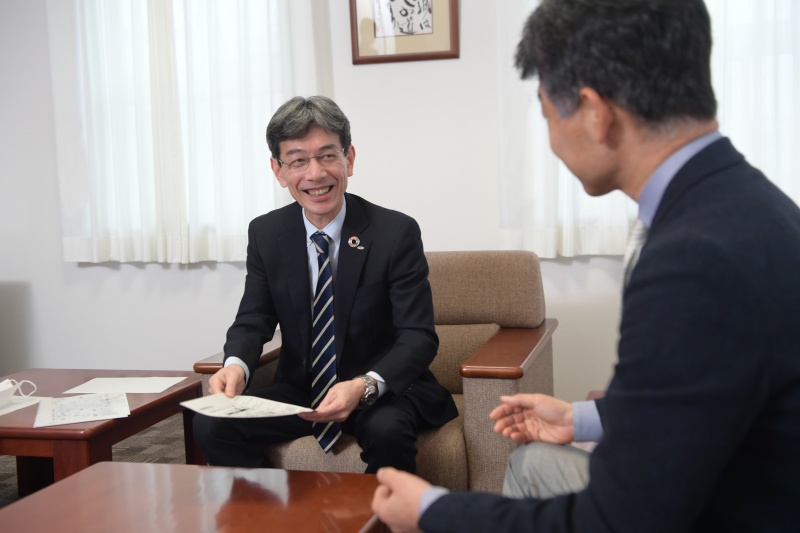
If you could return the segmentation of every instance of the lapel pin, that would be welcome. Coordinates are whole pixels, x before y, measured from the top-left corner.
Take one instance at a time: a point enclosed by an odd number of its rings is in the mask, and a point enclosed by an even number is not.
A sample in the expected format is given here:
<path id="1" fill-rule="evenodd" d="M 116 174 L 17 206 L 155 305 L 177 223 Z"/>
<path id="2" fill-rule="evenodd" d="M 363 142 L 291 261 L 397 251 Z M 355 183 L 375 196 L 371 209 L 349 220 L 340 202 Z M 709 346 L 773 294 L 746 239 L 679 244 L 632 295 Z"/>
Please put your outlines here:
<path id="1" fill-rule="evenodd" d="M 356 236 L 351 236 L 348 240 L 348 245 L 353 248 L 358 248 L 356 249 L 363 250 L 363 246 L 359 246 L 360 244 L 360 239 Z"/>

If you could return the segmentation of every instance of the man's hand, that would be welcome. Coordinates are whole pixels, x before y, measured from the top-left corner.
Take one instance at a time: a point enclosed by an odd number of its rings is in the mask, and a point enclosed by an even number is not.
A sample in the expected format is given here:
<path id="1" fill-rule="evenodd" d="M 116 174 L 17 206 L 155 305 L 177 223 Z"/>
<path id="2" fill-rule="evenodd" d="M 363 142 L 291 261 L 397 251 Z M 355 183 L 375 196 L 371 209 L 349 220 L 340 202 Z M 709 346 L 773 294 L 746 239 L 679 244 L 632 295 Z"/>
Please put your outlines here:
<path id="1" fill-rule="evenodd" d="M 352 380 L 337 383 L 329 389 L 324 398 L 313 412 L 301 413 L 297 415 L 305 420 L 313 422 L 329 422 L 331 421 L 342 422 L 358 407 L 360 400 L 366 389 L 366 385 L 362 379 L 357 378 Z"/>
<path id="2" fill-rule="evenodd" d="M 244 370 L 239 364 L 232 364 L 219 370 L 209 379 L 209 393 L 214 394 L 220 392 L 224 392 L 227 397 L 232 398 L 237 395 L 241 395 L 244 389 L 246 383 Z"/>
<path id="3" fill-rule="evenodd" d="M 417 476 L 389 467 L 378 469 L 377 478 L 380 484 L 373 495 L 372 509 L 379 519 L 395 533 L 418 532 L 422 531 L 418 528 L 420 502 L 424 491 L 432 485 Z"/>
<path id="4" fill-rule="evenodd" d="M 533 441 L 561 444 L 572 442 L 574 438 L 574 428 L 571 403 L 541 394 L 518 394 L 513 396 L 501 396 L 501 405 L 495 408 L 490 414 L 490 418 L 496 421 L 494 431 L 520 443 L 527 443 Z"/>

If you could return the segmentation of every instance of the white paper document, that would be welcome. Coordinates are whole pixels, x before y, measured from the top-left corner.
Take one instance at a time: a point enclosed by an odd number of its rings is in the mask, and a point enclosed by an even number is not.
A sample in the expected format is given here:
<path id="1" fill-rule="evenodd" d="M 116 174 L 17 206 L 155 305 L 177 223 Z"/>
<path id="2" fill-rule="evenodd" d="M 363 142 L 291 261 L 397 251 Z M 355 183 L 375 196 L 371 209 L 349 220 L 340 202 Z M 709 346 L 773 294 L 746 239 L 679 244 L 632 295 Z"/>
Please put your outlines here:
<path id="1" fill-rule="evenodd" d="M 103 393 L 60 398 L 41 398 L 34 423 L 34 427 L 41 427 L 127 417 L 130 413 L 126 393 Z"/>
<path id="2" fill-rule="evenodd" d="M 259 418 L 284 416 L 313 411 L 309 408 L 274 401 L 251 396 L 236 396 L 230 399 L 223 393 L 216 394 L 202 397 L 192 400 L 181 402 L 182 406 L 207 416 L 229 418 Z"/>
<path id="3" fill-rule="evenodd" d="M 6 403 L 0 408 L 0 416 L 35 404 L 39 402 L 41 398 L 28 396 L 27 397 L 17 396 L 13 396 L 8 398 Z"/>
<path id="4" fill-rule="evenodd" d="M 107 377 L 105 378 L 94 378 L 82 384 L 64 392 L 64 394 L 82 394 L 119 392 L 126 393 L 151 393 L 155 394 L 160 393 L 183 380 L 187 377 Z"/>

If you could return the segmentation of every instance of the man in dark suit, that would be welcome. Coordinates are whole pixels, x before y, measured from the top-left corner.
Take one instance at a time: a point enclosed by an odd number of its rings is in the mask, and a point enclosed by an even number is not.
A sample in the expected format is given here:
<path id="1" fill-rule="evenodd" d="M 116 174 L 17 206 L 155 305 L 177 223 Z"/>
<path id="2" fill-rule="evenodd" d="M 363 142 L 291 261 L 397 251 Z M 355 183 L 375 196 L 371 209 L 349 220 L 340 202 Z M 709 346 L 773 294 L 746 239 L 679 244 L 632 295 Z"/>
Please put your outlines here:
<path id="1" fill-rule="evenodd" d="M 326 97 L 292 98 L 278 109 L 266 129 L 272 170 L 279 183 L 289 190 L 296 202 L 257 218 L 250 223 L 245 289 L 236 319 L 228 331 L 223 368 L 209 379 L 210 393 L 223 392 L 230 397 L 243 393 L 256 368 L 262 348 L 280 324 L 282 344 L 274 385 L 245 393 L 271 400 L 312 407 L 315 411 L 295 416 L 260 419 L 227 419 L 198 416 L 194 424 L 196 440 L 208 462 L 212 465 L 270 467 L 262 448 L 265 443 L 285 441 L 314 434 L 325 452 L 333 450 L 342 432 L 356 435 L 369 473 L 387 465 L 410 472 L 415 472 L 416 434 L 421 429 L 441 426 L 458 414 L 451 396 L 436 380 L 429 368 L 439 346 L 434 328 L 432 298 L 419 226 L 411 217 L 378 206 L 345 191 L 357 155 L 351 143 L 349 121 L 336 104 Z M 320 297 L 332 284 L 333 296 Z M 333 312 L 326 318 L 322 315 L 333 306 Z"/>
<path id="2" fill-rule="evenodd" d="M 568 442 L 596 417 L 601 423 L 601 439 L 589 459 L 589 480 L 584 489 L 546 499 L 446 492 L 406 473 L 381 468 L 372 507 L 393 531 L 460 532 L 546 531 L 637 532 L 672 531 L 793 531 L 800 523 L 800 267 L 800 209 L 745 160 L 717 130 L 716 104 L 710 81 L 711 24 L 703 0 L 544 0 L 526 23 L 516 60 L 524 78 L 538 74 L 541 106 L 549 127 L 551 147 L 593 196 L 620 190 L 639 203 L 639 219 L 647 237 L 624 287 L 617 366 L 605 397 L 584 410 L 540 394 L 505 398 L 494 414 L 495 430 L 517 441 Z M 513 469 L 509 473 L 523 481 L 535 477 Z"/>

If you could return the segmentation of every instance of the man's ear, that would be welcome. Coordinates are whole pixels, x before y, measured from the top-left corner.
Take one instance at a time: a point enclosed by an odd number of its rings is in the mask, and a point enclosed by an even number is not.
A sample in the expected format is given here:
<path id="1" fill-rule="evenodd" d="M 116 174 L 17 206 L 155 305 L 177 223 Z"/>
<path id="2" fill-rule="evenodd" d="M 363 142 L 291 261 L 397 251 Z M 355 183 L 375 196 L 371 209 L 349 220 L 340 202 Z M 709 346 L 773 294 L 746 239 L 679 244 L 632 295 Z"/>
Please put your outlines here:
<path id="1" fill-rule="evenodd" d="M 279 183 L 283 188 L 286 188 L 288 184 L 287 183 L 282 176 L 280 163 L 275 158 L 271 157 L 270 162 L 272 171 Z"/>
<path id="2" fill-rule="evenodd" d="M 349 177 L 353 175 L 354 163 L 356 154 L 354 146 L 351 144 L 347 151 L 346 155 L 347 165 L 347 176 Z"/>
<path id="3" fill-rule="evenodd" d="M 589 87 L 582 87 L 579 92 L 579 96 L 584 115 L 584 125 L 589 135 L 596 143 L 605 144 L 609 142 L 616 119 L 616 110 L 612 104 L 593 89 Z"/>

